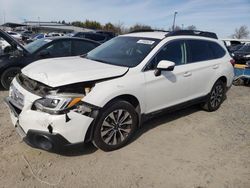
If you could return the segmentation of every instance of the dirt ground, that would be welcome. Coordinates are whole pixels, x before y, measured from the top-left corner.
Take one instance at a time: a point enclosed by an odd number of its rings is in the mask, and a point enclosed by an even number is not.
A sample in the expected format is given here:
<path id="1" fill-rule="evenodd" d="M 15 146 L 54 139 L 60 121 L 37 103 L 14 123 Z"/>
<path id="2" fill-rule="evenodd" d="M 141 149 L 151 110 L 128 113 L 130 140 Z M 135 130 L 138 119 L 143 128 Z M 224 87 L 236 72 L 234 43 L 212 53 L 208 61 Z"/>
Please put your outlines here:
<path id="1" fill-rule="evenodd" d="M 48 185 L 56 187 L 83 187 L 90 188 L 95 187 L 122 188 L 137 187 L 145 188 L 149 187 L 162 188 L 250 188 L 250 87 L 237 86 L 231 89 L 227 94 L 228 98 L 217 112 L 209 113 L 201 110 L 196 106 L 173 113 L 169 114 L 163 114 L 145 123 L 142 129 L 139 130 L 134 141 L 127 146 L 117 151 L 107 153 L 100 150 L 96 150 L 92 145 L 81 145 L 71 149 L 62 154 L 55 154 L 32 148 L 21 141 L 11 124 L 8 112 L 2 101 L 8 93 L 0 90 L 0 187 L 48 187 Z"/>

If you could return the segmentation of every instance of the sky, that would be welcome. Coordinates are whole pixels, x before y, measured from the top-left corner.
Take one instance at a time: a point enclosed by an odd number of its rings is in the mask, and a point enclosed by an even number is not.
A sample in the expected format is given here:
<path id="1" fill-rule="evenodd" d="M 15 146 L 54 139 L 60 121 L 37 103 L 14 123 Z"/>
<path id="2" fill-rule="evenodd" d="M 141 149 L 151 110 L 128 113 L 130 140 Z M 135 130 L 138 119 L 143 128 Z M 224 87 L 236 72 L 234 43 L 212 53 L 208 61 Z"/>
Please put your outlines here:
<path id="1" fill-rule="evenodd" d="M 2 24 L 4 20 L 7 22 L 15 22 L 19 23 L 25 20 L 30 21 L 53 21 L 60 21 L 65 20 L 66 22 L 79 21 L 85 21 L 86 19 L 99 21 L 103 24 L 110 22 L 113 23 L 123 23 L 124 26 L 128 27 L 137 23 L 142 24 L 149 25 L 154 28 L 169 29 L 173 23 L 174 11 L 178 12 L 176 16 L 176 24 L 184 28 L 189 25 L 195 25 L 200 30 L 204 30 L 216 32 L 220 38 L 226 38 L 235 32 L 233 31 L 242 25 L 246 25 L 250 31 L 250 0 L 39 0 L 0 0 L 0 24 Z"/>

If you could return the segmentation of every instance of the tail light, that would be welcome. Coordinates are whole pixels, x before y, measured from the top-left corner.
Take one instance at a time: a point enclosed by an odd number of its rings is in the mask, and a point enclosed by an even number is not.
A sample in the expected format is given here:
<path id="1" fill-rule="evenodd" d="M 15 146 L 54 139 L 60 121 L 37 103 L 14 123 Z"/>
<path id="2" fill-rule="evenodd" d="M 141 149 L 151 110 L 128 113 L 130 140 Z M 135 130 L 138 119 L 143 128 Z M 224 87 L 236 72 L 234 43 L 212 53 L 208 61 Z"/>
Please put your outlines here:
<path id="1" fill-rule="evenodd" d="M 235 65 L 235 60 L 233 59 L 231 59 L 230 62 L 234 68 Z"/>

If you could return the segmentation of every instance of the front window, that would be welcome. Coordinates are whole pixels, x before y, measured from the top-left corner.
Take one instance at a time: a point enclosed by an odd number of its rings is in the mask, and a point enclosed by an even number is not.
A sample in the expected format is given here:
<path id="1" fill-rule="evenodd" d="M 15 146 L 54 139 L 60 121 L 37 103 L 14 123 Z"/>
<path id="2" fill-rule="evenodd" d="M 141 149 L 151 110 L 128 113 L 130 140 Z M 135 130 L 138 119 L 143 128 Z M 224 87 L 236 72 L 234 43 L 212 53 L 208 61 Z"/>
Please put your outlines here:
<path id="1" fill-rule="evenodd" d="M 30 43 L 25 46 L 25 49 L 32 54 L 33 53 L 46 44 L 52 41 L 51 39 L 46 39 L 46 38 L 44 39 L 40 39 Z"/>
<path id="2" fill-rule="evenodd" d="M 120 66 L 130 67 L 134 67 L 138 65 L 149 53 L 159 42 L 161 40 L 155 39 L 144 38 L 132 37 L 117 37 L 113 39 L 96 48 L 87 54 L 86 58 L 89 59 L 109 64 Z"/>

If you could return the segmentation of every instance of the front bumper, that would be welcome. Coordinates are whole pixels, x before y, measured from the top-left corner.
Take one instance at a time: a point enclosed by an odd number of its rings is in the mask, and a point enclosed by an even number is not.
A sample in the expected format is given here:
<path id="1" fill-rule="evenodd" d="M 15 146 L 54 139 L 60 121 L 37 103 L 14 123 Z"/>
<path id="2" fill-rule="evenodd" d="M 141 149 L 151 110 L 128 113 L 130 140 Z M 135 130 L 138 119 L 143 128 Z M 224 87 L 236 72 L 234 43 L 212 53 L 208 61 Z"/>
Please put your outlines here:
<path id="1" fill-rule="evenodd" d="M 33 102 L 34 101 L 39 98 L 39 97 L 29 92 L 23 88 L 14 80 L 13 84 L 16 88 L 24 97 L 24 104 L 21 110 L 12 103 L 13 98 L 9 97 L 5 98 L 5 103 L 9 110 L 12 122 L 20 136 L 30 145 L 43 149 L 48 150 L 56 150 L 61 148 L 65 146 L 84 142 L 87 131 L 92 122 L 93 122 L 94 118 L 71 111 L 66 114 L 54 115 L 43 112 L 36 111 L 31 109 Z M 42 144 L 41 143 L 45 143 L 45 146 Z M 41 142 L 39 145 L 38 141 Z"/>

